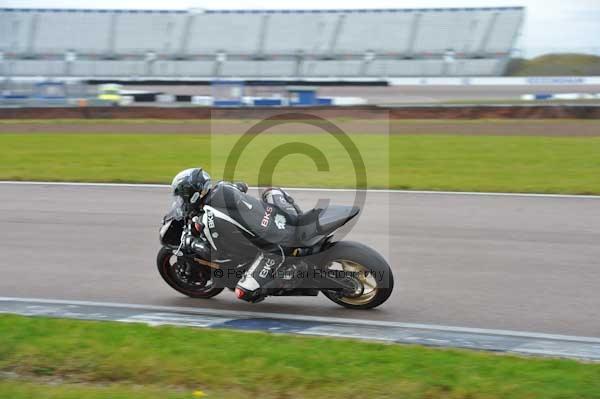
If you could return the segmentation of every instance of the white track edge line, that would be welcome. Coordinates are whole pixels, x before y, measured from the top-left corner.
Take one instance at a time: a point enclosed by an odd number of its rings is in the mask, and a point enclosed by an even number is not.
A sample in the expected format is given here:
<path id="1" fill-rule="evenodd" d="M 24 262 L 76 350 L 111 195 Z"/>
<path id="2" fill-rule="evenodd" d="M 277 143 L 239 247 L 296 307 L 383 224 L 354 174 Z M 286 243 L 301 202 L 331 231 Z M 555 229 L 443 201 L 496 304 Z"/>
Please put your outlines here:
<path id="1" fill-rule="evenodd" d="M 405 190 L 383 189 L 367 189 L 365 190 L 359 190 L 371 193 L 406 194 L 448 195 L 483 196 L 529 197 L 552 198 L 591 199 L 600 199 L 600 195 L 551 194 L 531 193 L 514 193 L 492 192 L 433 191 L 425 190 Z M 128 183 L 100 183 L 84 182 L 20 181 L 0 181 L 0 184 L 7 185 L 45 185 L 95 187 L 149 188 L 168 188 L 170 185 L 162 184 L 152 184 L 142 183 L 138 184 Z M 335 188 L 293 187 L 284 189 L 288 191 L 330 192 L 353 192 L 358 190 L 353 189 Z M 251 186 L 250 189 L 259 189 L 260 187 Z"/>
<path id="2" fill-rule="evenodd" d="M 600 338 L 593 337 L 577 336 L 519 331 L 437 325 L 383 321 L 352 319 L 329 317 L 276 313 L 225 310 L 185 307 L 177 307 L 153 305 L 130 304 L 90 301 L 32 298 L 8 297 L 0 297 L 0 302 L 11 302 L 65 305 L 72 305 L 102 307 L 108 307 L 143 310 L 181 312 L 203 315 L 240 318 L 254 317 L 303 321 L 372 326 L 406 328 L 462 333 L 489 335 L 495 335 L 561 341 L 600 344 Z"/>

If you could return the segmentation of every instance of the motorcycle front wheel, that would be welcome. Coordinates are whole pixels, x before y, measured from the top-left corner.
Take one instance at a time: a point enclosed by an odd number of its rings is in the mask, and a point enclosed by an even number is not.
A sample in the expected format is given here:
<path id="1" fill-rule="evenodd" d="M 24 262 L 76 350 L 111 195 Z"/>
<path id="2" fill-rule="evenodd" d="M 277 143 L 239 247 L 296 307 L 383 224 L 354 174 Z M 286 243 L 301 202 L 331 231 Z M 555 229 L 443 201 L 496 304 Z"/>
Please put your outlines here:
<path id="1" fill-rule="evenodd" d="M 385 259 L 377 252 L 368 246 L 355 242 L 349 242 L 341 241 L 323 252 L 324 258 L 323 262 L 325 270 L 349 272 L 354 280 L 357 290 L 351 293 L 345 293 L 326 290 L 322 291 L 324 295 L 332 301 L 344 307 L 352 309 L 372 309 L 384 303 L 392 293 L 394 284 L 391 268 Z"/>
<path id="2" fill-rule="evenodd" d="M 157 265 L 160 275 L 167 284 L 177 291 L 187 296 L 194 298 L 210 298 L 219 294 L 224 288 L 213 287 L 213 282 L 210 278 L 211 274 L 210 267 L 198 264 L 188 265 L 179 263 L 177 257 L 173 254 L 171 249 L 163 247 L 158 253 L 157 258 Z"/>

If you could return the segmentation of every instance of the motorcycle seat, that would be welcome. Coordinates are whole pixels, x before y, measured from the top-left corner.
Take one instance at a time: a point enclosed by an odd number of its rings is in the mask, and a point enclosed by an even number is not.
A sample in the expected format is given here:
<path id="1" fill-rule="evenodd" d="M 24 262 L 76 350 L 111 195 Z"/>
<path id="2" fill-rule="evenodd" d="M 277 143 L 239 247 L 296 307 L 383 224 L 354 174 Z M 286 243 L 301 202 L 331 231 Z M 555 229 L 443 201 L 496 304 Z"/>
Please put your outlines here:
<path id="1" fill-rule="evenodd" d="M 332 233 L 357 215 L 359 214 L 360 208 L 348 206 L 331 205 L 324 209 L 319 208 L 313 209 L 300 215 L 297 222 L 296 242 L 289 246 L 309 247 L 313 245 L 323 237 Z"/>
<path id="2" fill-rule="evenodd" d="M 331 205 L 323 210 L 319 213 L 317 220 L 317 230 L 320 234 L 327 235 L 339 228 L 356 216 L 357 216 L 360 210 L 359 208 L 350 206 Z"/>

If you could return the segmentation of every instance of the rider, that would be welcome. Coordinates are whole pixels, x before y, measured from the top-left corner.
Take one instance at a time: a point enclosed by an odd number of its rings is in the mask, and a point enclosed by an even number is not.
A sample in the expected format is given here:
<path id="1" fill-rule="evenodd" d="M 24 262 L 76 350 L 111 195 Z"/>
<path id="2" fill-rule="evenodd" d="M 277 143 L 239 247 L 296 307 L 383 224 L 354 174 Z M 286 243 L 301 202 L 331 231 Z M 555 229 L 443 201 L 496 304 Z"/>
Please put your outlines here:
<path id="1" fill-rule="evenodd" d="M 280 188 L 270 188 L 264 191 L 259 200 L 247 194 L 248 186 L 241 182 L 232 183 L 223 181 L 218 182 L 213 186 L 210 175 L 201 168 L 185 169 L 174 177 L 172 184 L 173 193 L 183 198 L 185 203 L 198 203 L 202 206 L 208 205 L 226 214 L 243 225 L 250 230 L 259 234 L 260 240 L 274 245 L 287 240 L 293 240 L 295 236 L 295 228 L 298 218 L 303 213 L 295 203 L 292 197 Z M 255 302 L 264 298 L 264 290 L 275 282 L 274 276 L 277 268 L 284 264 L 285 254 L 278 255 L 259 251 L 252 265 L 238 283 L 235 291 L 238 298 Z"/>

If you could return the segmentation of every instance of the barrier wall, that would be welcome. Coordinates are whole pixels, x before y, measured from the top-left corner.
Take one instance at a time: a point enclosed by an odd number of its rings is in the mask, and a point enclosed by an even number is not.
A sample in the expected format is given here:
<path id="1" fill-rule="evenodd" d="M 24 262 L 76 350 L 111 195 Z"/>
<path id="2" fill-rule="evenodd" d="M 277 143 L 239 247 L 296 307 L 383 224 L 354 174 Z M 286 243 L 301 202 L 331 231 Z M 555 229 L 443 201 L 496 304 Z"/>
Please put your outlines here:
<path id="1" fill-rule="evenodd" d="M 0 108 L 0 119 L 212 119 L 260 119 L 289 113 L 289 119 L 298 119 L 297 113 L 302 113 L 327 118 L 380 119 L 529 119 L 552 119 L 559 118 L 582 119 L 600 119 L 600 106 L 588 105 L 534 105 L 518 106 L 483 105 L 479 106 L 421 106 L 399 107 L 358 106 L 338 107 L 326 107 L 252 108 L 165 107 L 52 107 L 30 108 Z"/>
<path id="2" fill-rule="evenodd" d="M 307 83 L 324 86 L 328 85 L 399 86 L 405 85 L 412 86 L 416 85 L 433 86 L 535 86 L 539 85 L 550 86 L 571 86 L 600 85 L 600 76 L 555 76 L 503 77 L 481 77 L 471 76 L 469 77 L 412 77 L 390 78 L 369 78 L 331 77 L 299 78 L 295 77 L 279 78 L 266 78 L 248 79 L 257 85 L 261 82 L 279 82 L 290 85 L 296 85 Z M 107 83 L 118 83 L 130 85 L 182 84 L 189 85 L 210 85 L 213 80 L 212 78 L 199 78 L 189 77 L 175 78 L 157 75 L 145 80 L 140 77 L 123 79 L 107 76 L 90 78 L 88 83 L 96 84 Z M 48 78 L 40 76 L 10 78 L 12 82 L 35 84 L 49 80 Z M 86 78 L 72 77 L 54 77 L 50 80 L 56 82 L 75 83 L 86 81 Z M 240 81 L 240 78 L 221 78 L 220 81 Z M 0 75 L 0 84 L 4 84 L 7 78 Z"/>
<path id="3" fill-rule="evenodd" d="M 464 77 L 463 78 L 441 77 L 422 78 L 418 77 L 406 78 L 387 78 L 388 83 L 393 86 L 399 86 L 406 85 L 411 86 L 415 85 L 436 86 L 535 86 L 539 85 L 550 86 L 555 85 L 557 86 L 600 85 L 600 76 L 560 76 L 536 77 Z"/>

